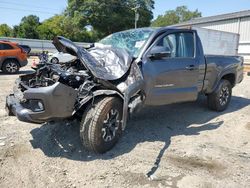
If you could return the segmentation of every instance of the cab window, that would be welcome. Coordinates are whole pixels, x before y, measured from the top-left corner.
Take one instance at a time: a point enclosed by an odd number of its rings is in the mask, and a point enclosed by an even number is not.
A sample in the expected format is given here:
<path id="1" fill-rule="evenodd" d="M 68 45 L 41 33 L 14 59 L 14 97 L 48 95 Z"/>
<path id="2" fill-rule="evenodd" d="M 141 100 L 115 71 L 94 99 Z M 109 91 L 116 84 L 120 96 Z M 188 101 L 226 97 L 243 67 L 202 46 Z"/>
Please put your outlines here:
<path id="1" fill-rule="evenodd" d="M 194 57 L 194 40 L 193 33 L 189 32 L 178 32 L 180 33 L 176 33 L 170 34 L 162 38 L 157 42 L 156 46 L 166 50 L 166 51 L 170 51 L 170 57 L 175 58 L 179 57 L 181 58 L 185 58 Z"/>

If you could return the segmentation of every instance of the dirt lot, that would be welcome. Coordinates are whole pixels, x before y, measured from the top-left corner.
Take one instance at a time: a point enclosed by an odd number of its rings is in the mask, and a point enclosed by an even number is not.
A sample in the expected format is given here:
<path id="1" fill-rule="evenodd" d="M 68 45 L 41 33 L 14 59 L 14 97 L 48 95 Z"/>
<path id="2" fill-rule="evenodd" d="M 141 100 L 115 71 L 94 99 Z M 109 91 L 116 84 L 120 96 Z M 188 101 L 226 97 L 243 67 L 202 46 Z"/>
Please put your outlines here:
<path id="1" fill-rule="evenodd" d="M 5 97 L 12 89 L 15 78 L 19 75 L 4 75 L 0 72 L 0 187 L 131 187 L 183 187 L 187 188 L 200 187 L 206 188 L 215 187 L 230 187 L 235 188 L 250 187 L 250 77 L 246 75 L 243 82 L 234 89 L 230 107 L 224 112 L 218 113 L 207 110 L 205 97 L 200 97 L 197 102 L 149 108 L 145 109 L 130 120 L 122 139 L 113 150 L 103 155 L 97 155 L 87 152 L 81 147 L 78 132 L 79 127 L 76 123 L 71 125 L 61 124 L 29 124 L 18 121 L 15 117 L 6 117 L 4 109 Z M 23 69 L 22 74 L 29 71 Z"/>

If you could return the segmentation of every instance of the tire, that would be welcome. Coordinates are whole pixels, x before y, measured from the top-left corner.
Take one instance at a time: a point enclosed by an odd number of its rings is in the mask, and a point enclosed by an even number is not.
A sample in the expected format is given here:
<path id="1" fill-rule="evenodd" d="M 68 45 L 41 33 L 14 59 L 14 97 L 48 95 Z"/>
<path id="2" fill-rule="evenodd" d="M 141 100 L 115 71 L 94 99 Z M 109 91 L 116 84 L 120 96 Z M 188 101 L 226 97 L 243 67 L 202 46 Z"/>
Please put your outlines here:
<path id="1" fill-rule="evenodd" d="M 54 57 L 51 59 L 51 63 L 56 64 L 60 63 L 59 62 L 58 58 Z"/>
<path id="2" fill-rule="evenodd" d="M 122 122 L 121 124 L 123 107 L 121 100 L 116 97 L 106 97 L 102 98 L 95 102 L 94 106 L 90 105 L 87 107 L 85 112 L 83 115 L 80 125 L 80 135 L 83 146 L 88 150 L 92 152 L 99 153 L 104 153 L 108 151 L 113 148 L 118 141 L 122 134 Z"/>
<path id="3" fill-rule="evenodd" d="M 18 73 L 20 68 L 20 66 L 17 60 L 13 59 L 7 59 L 9 60 L 5 60 L 2 66 L 2 70 L 4 73 L 13 74 Z"/>
<path id="4" fill-rule="evenodd" d="M 208 98 L 208 107 L 213 110 L 220 112 L 225 110 L 228 106 L 231 100 L 232 91 L 232 87 L 231 83 L 227 80 L 222 79 L 219 83 L 216 89 L 213 93 L 209 94 L 207 100 Z"/>

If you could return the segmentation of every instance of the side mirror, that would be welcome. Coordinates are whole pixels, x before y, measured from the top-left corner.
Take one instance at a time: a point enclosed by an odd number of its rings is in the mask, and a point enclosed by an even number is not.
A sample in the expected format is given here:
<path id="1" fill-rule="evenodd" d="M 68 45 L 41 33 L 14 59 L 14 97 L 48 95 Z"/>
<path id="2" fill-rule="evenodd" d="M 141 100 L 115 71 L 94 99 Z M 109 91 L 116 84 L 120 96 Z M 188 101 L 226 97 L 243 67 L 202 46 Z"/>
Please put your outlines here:
<path id="1" fill-rule="evenodd" d="M 149 54 L 149 58 L 154 59 L 160 59 L 164 58 L 171 57 L 171 52 L 169 48 L 167 47 L 158 46 L 154 46 L 151 50 Z"/>

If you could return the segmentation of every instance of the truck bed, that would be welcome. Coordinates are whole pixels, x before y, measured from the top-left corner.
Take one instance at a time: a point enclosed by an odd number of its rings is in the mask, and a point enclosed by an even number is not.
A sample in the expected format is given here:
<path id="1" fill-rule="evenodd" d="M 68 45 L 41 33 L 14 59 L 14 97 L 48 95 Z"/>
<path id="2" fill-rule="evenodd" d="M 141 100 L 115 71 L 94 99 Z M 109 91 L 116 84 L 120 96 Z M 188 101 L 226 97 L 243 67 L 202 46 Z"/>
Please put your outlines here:
<path id="1" fill-rule="evenodd" d="M 235 56 L 215 55 L 205 55 L 206 67 L 206 72 L 204 80 L 203 92 L 207 93 L 211 93 L 215 88 L 214 87 L 218 84 L 216 84 L 220 79 L 222 75 L 224 75 L 225 72 L 232 73 L 232 85 L 235 86 L 235 84 L 239 83 L 242 81 L 243 77 L 243 58 L 239 56 Z"/>

